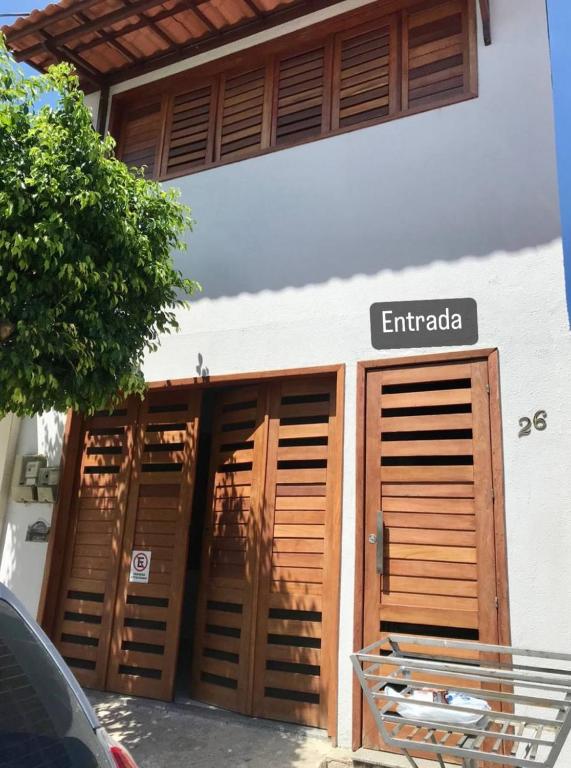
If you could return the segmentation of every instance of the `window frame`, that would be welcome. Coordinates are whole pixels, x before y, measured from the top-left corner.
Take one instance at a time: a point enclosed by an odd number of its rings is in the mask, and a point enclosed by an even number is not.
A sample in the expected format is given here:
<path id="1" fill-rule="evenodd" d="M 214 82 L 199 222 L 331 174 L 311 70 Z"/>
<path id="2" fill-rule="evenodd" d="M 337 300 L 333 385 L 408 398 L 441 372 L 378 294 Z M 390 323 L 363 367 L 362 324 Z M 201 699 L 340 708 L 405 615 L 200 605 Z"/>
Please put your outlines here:
<path id="1" fill-rule="evenodd" d="M 408 13 L 426 10 L 447 2 L 442 0 L 376 0 L 371 3 L 307 27 L 138 87 L 114 94 L 112 98 L 109 126 L 110 133 L 117 139 L 117 157 L 122 158 L 123 142 L 122 129 L 131 109 L 139 109 L 145 103 L 161 98 L 161 125 L 152 178 L 162 182 L 342 134 L 473 99 L 478 97 L 476 0 L 459 0 L 463 5 L 463 91 L 434 98 L 431 102 L 411 107 L 406 104 L 405 85 L 408 81 L 405 26 Z M 394 32 L 392 39 L 398 47 L 390 53 L 392 65 L 389 114 L 347 126 L 334 127 L 336 83 L 336 62 L 340 43 L 352 30 L 372 28 L 385 22 Z M 320 134 L 275 143 L 276 103 L 280 59 L 324 44 L 326 51 L 324 77 L 325 82 L 323 127 Z M 270 101 L 269 130 L 265 127 L 262 146 L 251 151 L 218 159 L 224 80 L 245 69 L 266 68 L 266 98 Z M 175 96 L 207 82 L 212 82 L 216 94 L 211 130 L 214 136 L 208 160 L 200 166 L 185 166 L 168 173 L 169 109 Z"/>

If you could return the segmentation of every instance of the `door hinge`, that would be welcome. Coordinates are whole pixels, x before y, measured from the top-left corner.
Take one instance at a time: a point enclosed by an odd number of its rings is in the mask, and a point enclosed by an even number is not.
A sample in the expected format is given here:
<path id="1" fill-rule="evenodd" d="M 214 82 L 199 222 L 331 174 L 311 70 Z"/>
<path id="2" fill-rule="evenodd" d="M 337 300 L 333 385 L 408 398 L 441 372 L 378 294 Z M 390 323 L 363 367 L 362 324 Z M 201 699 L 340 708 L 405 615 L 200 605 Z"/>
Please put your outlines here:
<path id="1" fill-rule="evenodd" d="M 495 599 L 495 607 L 497 611 L 499 608 L 499 598 L 496 594 Z"/>
<path id="2" fill-rule="evenodd" d="M 488 395 L 490 395 L 490 385 L 487 383 L 486 382 L 485 388 Z"/>

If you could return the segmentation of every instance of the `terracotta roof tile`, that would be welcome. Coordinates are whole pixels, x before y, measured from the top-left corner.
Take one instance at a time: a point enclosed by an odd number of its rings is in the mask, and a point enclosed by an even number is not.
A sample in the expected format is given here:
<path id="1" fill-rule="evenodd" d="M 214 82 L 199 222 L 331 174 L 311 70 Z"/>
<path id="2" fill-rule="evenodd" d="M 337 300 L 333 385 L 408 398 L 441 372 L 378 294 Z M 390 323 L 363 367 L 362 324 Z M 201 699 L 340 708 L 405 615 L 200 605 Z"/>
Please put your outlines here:
<path id="1" fill-rule="evenodd" d="M 89 90 L 133 76 L 144 70 L 158 66 L 255 31 L 330 4 L 321 0 L 162 0 L 61 0 L 1 28 L 16 57 L 42 69 L 55 61 L 70 60 L 75 64 L 84 87 Z"/>

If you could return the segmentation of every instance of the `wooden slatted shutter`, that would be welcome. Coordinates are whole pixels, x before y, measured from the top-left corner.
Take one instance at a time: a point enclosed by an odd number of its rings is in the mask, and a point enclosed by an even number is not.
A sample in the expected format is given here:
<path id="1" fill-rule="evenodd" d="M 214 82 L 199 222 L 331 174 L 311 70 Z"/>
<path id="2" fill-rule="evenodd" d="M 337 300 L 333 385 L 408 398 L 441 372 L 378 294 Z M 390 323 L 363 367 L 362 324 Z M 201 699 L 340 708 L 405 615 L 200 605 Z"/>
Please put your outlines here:
<path id="1" fill-rule="evenodd" d="M 337 533 L 331 530 L 332 497 L 335 473 L 334 451 L 336 420 L 335 384 L 330 378 L 308 378 L 273 385 L 271 393 L 268 459 L 260 566 L 261 571 L 259 592 L 253 713 L 258 716 L 290 721 L 326 728 L 328 711 L 329 661 L 334 652 L 337 627 L 332 625 L 331 603 L 327 592 L 328 576 L 331 561 L 336 555 L 334 541 Z"/>
<path id="2" fill-rule="evenodd" d="M 470 86 L 469 48 L 471 41 L 468 31 L 469 12 L 466 0 L 445 0 L 438 4 L 404 12 L 404 31 L 403 109 L 427 108 L 458 99 L 469 92 Z"/>
<path id="3" fill-rule="evenodd" d="M 163 162 L 163 173 L 167 175 L 176 175 L 193 168 L 205 165 L 213 161 L 215 132 L 215 118 L 217 91 L 216 80 L 210 79 L 197 84 L 192 88 L 182 93 L 175 94 L 170 101 L 165 154 Z"/>
<path id="4" fill-rule="evenodd" d="M 364 25 L 339 34 L 336 38 L 333 77 L 332 129 L 346 128 L 356 124 L 361 124 L 371 121 L 375 122 L 396 112 L 399 108 L 398 51 L 397 27 L 395 17 L 391 17 L 387 20 Z"/>
<path id="5" fill-rule="evenodd" d="M 366 536 L 377 533 L 384 539 L 382 576 L 377 573 L 377 544 L 365 542 L 365 566 L 364 645 L 369 645 L 387 631 L 475 640 L 490 643 L 498 642 L 493 504 L 487 363 L 483 361 L 386 369 L 367 374 Z M 365 743 L 370 746 L 377 743 L 376 729 L 367 713 L 365 720 Z"/>
<path id="6" fill-rule="evenodd" d="M 265 463 L 267 421 L 266 391 L 265 387 L 244 387 L 220 393 L 216 401 L 211 459 L 209 501 L 203 548 L 200 589 L 196 625 L 196 643 L 193 670 L 193 694 L 198 698 L 247 714 L 251 707 L 251 664 L 253 623 L 255 619 L 262 491 Z"/>
<path id="7" fill-rule="evenodd" d="M 192 499 L 201 397 L 201 391 L 184 389 L 167 392 L 150 392 L 141 407 L 133 458 L 133 469 L 122 552 L 121 572 L 117 594 L 107 685 L 110 690 L 153 698 L 172 699 L 178 647 L 180 618 Z M 133 583 L 129 580 L 132 550 L 148 551 L 151 556 L 149 583 Z"/>
<path id="8" fill-rule="evenodd" d="M 121 125 L 121 130 L 118 142 L 118 155 L 123 162 L 129 166 L 144 167 L 146 177 L 153 178 L 159 174 L 159 162 L 161 131 L 164 118 L 161 98 L 158 97 L 149 102 L 132 109 L 127 109 Z"/>
<path id="9" fill-rule="evenodd" d="M 140 89 L 117 97 L 119 106 L 117 124 L 120 156 L 131 165 L 147 164 L 149 176 L 167 178 L 197 171 L 212 165 L 247 158 L 278 148 L 382 122 L 412 112 L 444 106 L 477 96 L 477 48 L 475 0 L 427 0 L 387 14 L 386 3 L 367 3 L 360 11 L 319 24 L 311 34 L 305 29 L 276 44 L 273 54 L 264 43 L 234 57 L 212 61 L 164 83 L 165 94 L 157 97 L 154 83 L 142 105 Z"/>
<path id="10" fill-rule="evenodd" d="M 216 160 L 224 160 L 235 159 L 255 152 L 269 146 L 269 133 L 271 121 L 271 68 L 266 66 L 256 68 L 223 76 L 220 88 Z"/>
<path id="11" fill-rule="evenodd" d="M 65 557 L 58 611 L 53 641 L 81 684 L 87 687 L 104 688 L 114 604 L 127 499 L 137 402 L 131 398 L 125 406 L 115 410 L 112 414 L 101 412 L 86 420 L 83 425 L 78 464 L 73 470 L 76 477 L 72 506 L 70 512 L 70 529 L 66 540 Z"/>
<path id="12" fill-rule="evenodd" d="M 328 130 L 330 122 L 330 92 L 331 48 L 330 44 L 324 44 L 292 55 L 284 56 L 276 61 L 274 104 L 274 123 L 272 144 L 277 145 L 291 143 L 319 135 Z"/>

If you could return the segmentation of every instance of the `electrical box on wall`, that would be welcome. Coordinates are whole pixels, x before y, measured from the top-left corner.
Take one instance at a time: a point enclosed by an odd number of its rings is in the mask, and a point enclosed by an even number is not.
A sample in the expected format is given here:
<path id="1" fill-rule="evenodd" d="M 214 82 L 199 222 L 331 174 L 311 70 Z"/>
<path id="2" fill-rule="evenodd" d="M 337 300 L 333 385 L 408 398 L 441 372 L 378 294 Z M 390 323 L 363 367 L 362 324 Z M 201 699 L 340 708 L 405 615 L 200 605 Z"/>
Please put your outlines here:
<path id="1" fill-rule="evenodd" d="M 40 470 L 48 464 L 45 456 L 37 455 L 17 455 L 15 461 L 12 482 L 12 497 L 15 502 L 31 502 L 37 499 L 36 491 Z"/>
<path id="2" fill-rule="evenodd" d="M 53 503 L 56 499 L 59 480 L 59 467 L 48 467 L 46 457 L 41 455 L 17 455 L 15 461 L 12 482 L 12 500 L 18 502 L 36 502 Z"/>
<path id="3" fill-rule="evenodd" d="M 57 497 L 57 489 L 59 482 L 59 468 L 55 467 L 46 467 L 41 469 L 40 469 L 38 481 L 37 494 L 37 500 L 40 502 L 54 503 Z"/>

